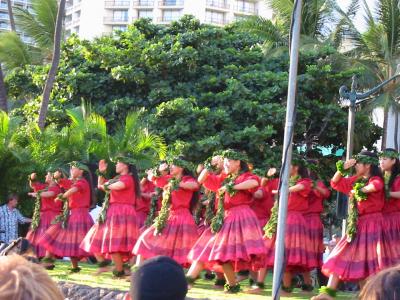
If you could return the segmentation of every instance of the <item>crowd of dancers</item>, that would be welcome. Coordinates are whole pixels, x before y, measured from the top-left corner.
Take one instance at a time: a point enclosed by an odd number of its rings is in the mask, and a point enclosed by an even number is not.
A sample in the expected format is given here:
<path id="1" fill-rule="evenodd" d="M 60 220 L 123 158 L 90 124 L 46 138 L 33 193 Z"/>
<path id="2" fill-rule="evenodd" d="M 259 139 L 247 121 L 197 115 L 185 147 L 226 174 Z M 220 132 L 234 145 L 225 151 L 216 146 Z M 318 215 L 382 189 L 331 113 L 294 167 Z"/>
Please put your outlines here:
<path id="1" fill-rule="evenodd" d="M 193 286 L 203 270 L 216 273 L 215 285 L 225 289 L 229 293 L 236 293 L 241 290 L 237 273 L 246 269 L 250 274 L 250 292 L 262 291 L 267 271 L 273 269 L 277 222 L 279 173 L 274 167 L 261 173 L 249 167 L 247 157 L 241 152 L 228 149 L 216 155 L 197 167 L 197 177 L 192 172 L 191 163 L 179 156 L 161 163 L 140 180 L 133 160 L 127 155 L 116 158 L 115 172 L 109 169 L 106 160 L 100 160 L 96 173 L 98 178 L 97 188 L 105 193 L 101 210 L 95 224 L 89 212 L 96 200 L 88 166 L 80 162 L 71 162 L 68 177 L 59 169 L 49 169 L 43 184 L 34 173 L 28 178 L 33 192 L 29 194 L 36 199 L 32 225 L 27 238 L 34 245 L 43 265 L 52 269 L 55 258 L 71 257 L 71 272 L 80 272 L 79 262 L 83 257 L 96 256 L 100 272 L 107 269 L 112 260 L 114 267 L 113 276 L 125 277 L 127 263 L 138 267 L 147 259 L 159 255 L 168 256 L 188 270 L 186 274 L 189 286 Z M 330 199 L 331 191 L 318 176 L 315 167 L 318 161 L 307 161 L 300 157 L 293 158 L 291 166 L 285 240 L 285 267 L 282 279 L 282 290 L 287 293 L 293 292 L 292 277 L 301 273 L 305 281 L 301 287 L 305 291 L 313 291 L 310 272 L 317 267 L 329 278 L 327 285 L 320 288 L 320 294 L 313 299 L 334 299 L 339 281 L 358 281 L 362 284 L 369 276 L 400 262 L 400 172 L 399 153 L 392 149 L 388 149 L 378 155 L 364 150 L 353 159 L 336 163 L 337 171 L 329 182 L 332 188 L 349 196 L 350 209 L 346 234 L 333 250 L 326 262 L 322 263 L 323 247 L 323 225 L 321 219 L 325 200 Z M 117 173 L 112 179 L 108 176 Z"/>

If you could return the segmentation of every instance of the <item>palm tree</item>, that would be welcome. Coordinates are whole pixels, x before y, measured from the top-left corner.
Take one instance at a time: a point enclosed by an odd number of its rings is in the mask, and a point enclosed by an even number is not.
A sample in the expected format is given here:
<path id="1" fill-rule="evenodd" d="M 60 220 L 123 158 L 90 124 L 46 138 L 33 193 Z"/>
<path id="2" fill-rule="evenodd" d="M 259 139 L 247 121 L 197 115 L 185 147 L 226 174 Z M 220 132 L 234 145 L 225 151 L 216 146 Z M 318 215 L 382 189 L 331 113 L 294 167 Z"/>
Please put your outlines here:
<path id="1" fill-rule="evenodd" d="M 153 166 L 155 162 L 165 158 L 167 152 L 167 148 L 162 137 L 151 133 L 149 131 L 143 124 L 141 120 L 141 115 L 142 111 L 136 111 L 128 114 L 124 125 L 117 129 L 115 133 L 110 137 L 108 146 L 109 148 L 109 155 L 111 158 L 116 156 L 121 153 L 129 153 L 134 158 L 139 169 L 144 170 Z"/>
<path id="2" fill-rule="evenodd" d="M 365 15 L 365 20 L 367 27 L 366 31 L 362 34 L 357 28 L 349 17 L 346 21 L 347 29 L 345 33 L 348 39 L 352 41 L 354 48 L 347 53 L 357 60 L 355 63 L 362 66 L 365 71 L 364 75 L 371 84 L 375 85 L 391 77 L 395 74 L 397 65 L 400 61 L 400 10 L 399 8 L 400 0 L 381 0 L 377 2 L 377 6 L 374 13 L 372 13 L 366 1 L 363 0 Z M 384 113 L 382 148 L 385 148 L 388 143 L 388 121 L 390 112 L 395 112 L 395 121 L 398 125 L 398 119 L 399 107 L 395 97 L 398 93 L 395 82 L 387 87 L 381 95 L 377 97 L 373 103 L 374 107 L 383 107 Z M 395 127 L 394 144 L 398 150 L 398 126 Z M 338 10 L 343 16 L 345 14 Z"/>
<path id="3" fill-rule="evenodd" d="M 56 28 L 54 36 L 54 43 L 53 56 L 51 65 L 46 82 L 43 92 L 42 102 L 41 104 L 38 121 L 38 125 L 42 130 L 44 127 L 50 99 L 50 95 L 52 90 L 59 64 L 61 52 L 62 28 L 64 14 L 65 8 L 66 0 L 60 0 L 58 8 L 56 23 Z"/>
<path id="4" fill-rule="evenodd" d="M 32 0 L 32 13 L 26 9 L 18 8 L 11 9 L 11 0 L 7 0 L 8 7 L 10 18 L 11 32 L 5 32 L 0 34 L 0 61 L 2 64 L 0 67 L 0 109 L 7 111 L 7 94 L 4 83 L 4 73 L 16 67 L 20 67 L 29 64 L 41 64 L 51 60 L 56 17 L 57 13 L 57 0 Z M 33 44 L 25 44 L 16 32 L 15 23 L 19 29 L 33 39 Z"/>

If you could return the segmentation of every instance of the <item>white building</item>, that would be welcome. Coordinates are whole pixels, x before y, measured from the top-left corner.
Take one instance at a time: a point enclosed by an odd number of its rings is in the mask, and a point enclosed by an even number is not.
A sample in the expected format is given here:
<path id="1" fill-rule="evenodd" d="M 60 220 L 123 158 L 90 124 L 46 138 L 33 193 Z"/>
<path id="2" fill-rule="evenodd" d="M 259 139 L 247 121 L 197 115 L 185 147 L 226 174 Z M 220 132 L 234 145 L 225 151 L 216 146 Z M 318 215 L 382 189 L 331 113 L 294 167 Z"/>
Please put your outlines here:
<path id="1" fill-rule="evenodd" d="M 65 26 L 67 35 L 73 33 L 77 33 L 80 37 L 88 39 L 111 33 L 114 30 L 125 30 L 129 24 L 139 18 L 150 18 L 155 24 L 167 24 L 175 20 L 186 14 L 190 14 L 194 16 L 204 23 L 219 25 L 225 25 L 238 19 L 253 15 L 259 15 L 266 18 L 272 18 L 272 12 L 266 5 L 263 0 L 67 0 Z"/>
<path id="2" fill-rule="evenodd" d="M 8 12 L 8 8 L 6 0 L 1 0 L 0 3 L 0 32 L 3 31 L 7 31 L 11 30 L 10 21 Z M 25 9 L 31 11 L 31 0 L 11 0 L 11 3 L 14 8 L 17 7 Z M 33 43 L 32 39 L 27 36 L 21 31 L 17 28 L 16 27 L 17 34 L 21 37 L 24 42 L 29 43 Z"/>

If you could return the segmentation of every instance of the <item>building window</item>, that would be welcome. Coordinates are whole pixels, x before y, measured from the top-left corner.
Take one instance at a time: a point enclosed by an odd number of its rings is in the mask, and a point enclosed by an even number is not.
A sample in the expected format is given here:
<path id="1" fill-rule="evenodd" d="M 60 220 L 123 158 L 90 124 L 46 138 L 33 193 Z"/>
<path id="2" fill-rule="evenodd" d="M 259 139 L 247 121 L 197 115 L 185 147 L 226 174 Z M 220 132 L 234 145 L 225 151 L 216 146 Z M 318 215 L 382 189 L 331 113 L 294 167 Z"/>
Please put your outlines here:
<path id="1" fill-rule="evenodd" d="M 9 29 L 9 27 L 7 23 L 1 22 L 0 23 L 0 29 Z"/>
<path id="2" fill-rule="evenodd" d="M 255 13 L 256 11 L 256 4 L 257 3 L 244 0 L 237 0 L 236 3 L 236 7 L 237 11 L 245 12 L 250 13 Z"/>
<path id="3" fill-rule="evenodd" d="M 113 13 L 113 21 L 124 21 L 124 22 L 128 21 L 128 10 L 115 10 Z"/>
<path id="4" fill-rule="evenodd" d="M 73 32 L 78 34 L 79 32 L 80 27 L 78 26 L 77 26 L 73 28 Z"/>
<path id="5" fill-rule="evenodd" d="M 0 3 L 0 8 L 3 9 L 8 9 L 7 3 L 1 2 Z"/>
<path id="6" fill-rule="evenodd" d="M 161 6 L 183 6 L 184 4 L 184 0 L 162 0 L 160 3 Z"/>
<path id="7" fill-rule="evenodd" d="M 138 10 L 138 18 L 148 18 L 153 19 L 153 10 Z"/>
<path id="8" fill-rule="evenodd" d="M 80 10 L 74 13 L 74 19 L 79 19 L 81 15 L 81 11 Z"/>
<path id="9" fill-rule="evenodd" d="M 163 15 L 163 21 L 167 22 L 174 21 L 178 20 L 179 19 L 181 15 L 181 11 L 179 10 L 164 10 Z"/>
<path id="10" fill-rule="evenodd" d="M 207 23 L 224 24 L 225 22 L 225 13 L 221 12 L 214 11 L 208 10 L 206 12 L 206 21 Z"/>
<path id="11" fill-rule="evenodd" d="M 7 13 L 0 12 L 0 19 L 2 19 L 5 20 L 3 19 L 8 20 L 9 18 L 9 17 Z"/>
<path id="12" fill-rule="evenodd" d="M 127 26 L 113 26 L 112 29 L 114 31 L 118 31 L 116 30 L 121 31 L 125 31 L 127 30 Z"/>

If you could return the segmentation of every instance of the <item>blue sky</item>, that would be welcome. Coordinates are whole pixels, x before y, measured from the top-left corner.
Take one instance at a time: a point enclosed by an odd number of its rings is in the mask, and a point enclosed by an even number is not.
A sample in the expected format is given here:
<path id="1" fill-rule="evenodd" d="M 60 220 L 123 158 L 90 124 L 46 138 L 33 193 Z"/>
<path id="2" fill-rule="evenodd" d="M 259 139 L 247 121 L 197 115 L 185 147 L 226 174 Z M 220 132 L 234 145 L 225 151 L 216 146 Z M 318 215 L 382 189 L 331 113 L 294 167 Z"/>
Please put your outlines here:
<path id="1" fill-rule="evenodd" d="M 360 0 L 361 7 L 355 19 L 356 26 L 360 28 L 361 32 L 364 27 L 366 27 L 364 25 L 363 14 L 364 14 L 363 10 L 364 10 L 363 2 L 364 1 Z M 344 10 L 351 2 L 351 0 L 337 0 L 337 2 Z M 378 0 L 366 0 L 366 1 L 372 12 L 374 11 L 375 5 L 377 1 Z"/>

